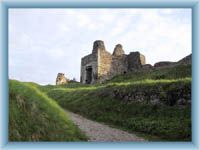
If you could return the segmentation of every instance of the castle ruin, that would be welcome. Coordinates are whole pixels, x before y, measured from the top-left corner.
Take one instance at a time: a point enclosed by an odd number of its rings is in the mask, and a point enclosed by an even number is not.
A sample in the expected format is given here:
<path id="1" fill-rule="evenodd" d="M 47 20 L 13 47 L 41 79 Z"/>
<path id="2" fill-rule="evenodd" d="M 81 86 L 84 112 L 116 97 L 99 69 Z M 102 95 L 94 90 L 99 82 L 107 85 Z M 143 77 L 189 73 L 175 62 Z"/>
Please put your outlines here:
<path id="1" fill-rule="evenodd" d="M 69 80 L 65 77 L 64 73 L 58 73 L 57 76 L 56 81 L 56 85 L 62 85 L 67 84 Z"/>
<path id="2" fill-rule="evenodd" d="M 141 54 L 138 52 L 130 52 L 130 54 L 125 54 L 123 48 L 121 44 L 117 44 L 114 49 L 113 54 L 110 54 L 106 49 L 103 41 L 99 40 L 98 40 L 93 43 L 93 48 L 92 53 L 86 56 L 81 59 L 81 75 L 80 79 L 81 83 L 86 84 L 100 83 L 113 77 L 120 74 L 126 74 L 127 72 L 134 71 L 140 69 L 144 64 L 145 66 L 145 56 Z"/>

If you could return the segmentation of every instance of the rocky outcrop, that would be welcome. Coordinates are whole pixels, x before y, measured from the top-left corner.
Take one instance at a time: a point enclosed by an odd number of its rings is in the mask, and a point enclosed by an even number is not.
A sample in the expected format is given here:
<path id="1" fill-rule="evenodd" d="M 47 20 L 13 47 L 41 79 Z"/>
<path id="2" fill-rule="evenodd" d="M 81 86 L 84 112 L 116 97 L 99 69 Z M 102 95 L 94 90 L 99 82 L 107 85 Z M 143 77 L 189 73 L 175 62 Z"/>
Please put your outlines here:
<path id="1" fill-rule="evenodd" d="M 56 80 L 56 85 L 60 85 L 67 84 L 69 80 L 67 79 L 63 73 L 58 73 Z"/>
<path id="2" fill-rule="evenodd" d="M 115 87 L 117 88 L 107 87 L 109 88 L 103 90 L 98 93 L 98 96 L 103 97 L 109 97 L 114 100 L 118 100 L 125 103 L 138 103 L 156 105 L 160 106 L 162 105 L 173 106 L 177 105 L 178 106 L 190 105 L 191 103 L 191 83 L 187 82 L 188 83 L 181 82 L 171 83 L 167 83 L 151 85 L 136 85 L 132 87 L 127 88 L 123 86 L 124 87 Z"/>
<path id="3" fill-rule="evenodd" d="M 192 64 L 192 54 L 189 55 L 176 62 L 164 61 L 158 62 L 154 64 L 154 67 L 157 68 L 167 67 L 171 67 L 179 65 L 185 65 Z"/>

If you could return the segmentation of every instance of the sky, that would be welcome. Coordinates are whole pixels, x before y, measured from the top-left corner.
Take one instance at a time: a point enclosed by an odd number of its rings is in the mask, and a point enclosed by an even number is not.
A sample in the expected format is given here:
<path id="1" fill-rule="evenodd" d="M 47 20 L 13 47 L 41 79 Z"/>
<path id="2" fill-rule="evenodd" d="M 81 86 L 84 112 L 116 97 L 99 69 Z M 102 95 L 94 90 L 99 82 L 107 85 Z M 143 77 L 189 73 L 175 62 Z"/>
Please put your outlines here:
<path id="1" fill-rule="evenodd" d="M 153 64 L 159 61 L 177 61 L 186 56 L 192 53 L 191 34 L 191 9 L 117 9 L 45 9 L 14 9 L 9 8 L 9 46 L 9 78 L 24 81 L 35 82 L 43 85 L 50 84 L 55 84 L 56 77 L 58 72 L 65 73 L 66 77 L 70 79 L 75 78 L 79 81 L 80 77 L 80 66 L 82 57 L 91 53 L 92 52 L 93 42 L 96 40 L 103 40 L 105 44 L 106 50 L 112 53 L 116 44 L 122 44 L 126 55 L 133 51 L 140 51 L 146 58 L 146 63 Z"/>

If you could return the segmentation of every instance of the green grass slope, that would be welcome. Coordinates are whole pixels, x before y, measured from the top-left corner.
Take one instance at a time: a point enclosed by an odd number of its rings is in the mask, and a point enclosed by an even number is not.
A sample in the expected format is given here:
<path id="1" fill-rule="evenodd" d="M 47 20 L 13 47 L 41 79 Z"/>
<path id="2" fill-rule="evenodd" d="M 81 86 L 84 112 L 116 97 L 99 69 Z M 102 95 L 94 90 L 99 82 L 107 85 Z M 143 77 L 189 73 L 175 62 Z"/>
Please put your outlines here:
<path id="1" fill-rule="evenodd" d="M 24 83 L 10 79 L 9 84 L 10 89 L 9 90 L 9 140 L 12 141 L 80 141 L 87 140 L 86 136 L 71 122 L 64 111 L 57 104 L 57 103 L 48 97 L 43 93 L 37 89 L 35 84 L 29 83 Z"/>
<path id="2" fill-rule="evenodd" d="M 156 140 L 167 140 L 172 141 L 176 140 L 181 141 L 186 141 L 191 140 L 191 106 L 189 102 L 191 98 L 191 65 L 186 65 L 184 66 L 178 66 L 171 68 L 165 68 L 145 73 L 146 72 L 131 73 L 126 75 L 118 76 L 103 84 L 90 85 L 72 84 L 61 86 L 47 86 L 41 87 L 41 90 L 47 93 L 49 97 L 53 98 L 55 100 L 63 107 L 84 116 L 97 121 L 106 123 L 119 128 L 132 132 L 137 132 L 144 135 L 152 141 L 156 136 Z M 177 101 L 179 97 L 186 98 L 187 105 L 177 105 Z M 161 103 L 153 105 L 150 100 L 153 96 L 159 99 Z M 133 97 L 136 95 L 143 98 L 143 100 L 139 101 L 138 97 Z M 131 98 L 127 98 L 127 95 Z"/>
<path id="3" fill-rule="evenodd" d="M 155 69 L 149 72 L 150 71 L 142 71 L 133 73 L 129 73 L 125 75 L 121 75 L 117 76 L 107 82 L 113 83 L 114 82 L 130 82 L 143 80 L 148 79 L 158 80 L 161 79 L 169 79 L 167 80 L 174 79 L 178 79 L 182 78 L 191 77 L 191 65 L 189 64 L 187 65 L 179 65 L 174 67 L 166 68 L 161 68 Z"/>

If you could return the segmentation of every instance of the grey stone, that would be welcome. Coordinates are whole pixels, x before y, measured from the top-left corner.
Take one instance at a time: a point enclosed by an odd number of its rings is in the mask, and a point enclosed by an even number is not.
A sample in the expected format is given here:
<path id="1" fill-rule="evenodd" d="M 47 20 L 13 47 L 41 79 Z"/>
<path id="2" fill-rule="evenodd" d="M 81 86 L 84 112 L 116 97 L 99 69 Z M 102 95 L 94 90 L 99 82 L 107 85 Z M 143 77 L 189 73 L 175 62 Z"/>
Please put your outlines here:
<path id="1" fill-rule="evenodd" d="M 65 77 L 64 73 L 58 73 L 57 76 L 56 81 L 56 85 L 60 85 L 67 84 L 68 83 L 68 79 Z"/>
<path id="2" fill-rule="evenodd" d="M 121 56 L 125 54 L 121 44 L 117 44 L 115 48 L 114 49 L 113 56 Z"/>
<path id="3" fill-rule="evenodd" d="M 86 84 L 102 83 L 103 82 L 112 78 L 117 75 L 124 74 L 131 72 L 147 71 L 147 72 L 153 69 L 157 69 L 164 67 L 172 67 L 181 64 L 187 64 L 191 63 L 192 55 L 187 56 L 177 62 L 164 61 L 158 62 L 153 66 L 149 64 L 146 64 L 145 56 L 143 55 L 139 52 L 138 51 L 134 52 L 130 52 L 127 56 L 124 52 L 123 48 L 121 44 L 117 44 L 114 49 L 113 54 L 110 54 L 106 49 L 103 41 L 101 40 L 95 40 L 93 44 L 93 48 L 92 53 L 86 56 L 81 59 L 81 74 L 80 79 L 81 83 Z"/>
<path id="4" fill-rule="evenodd" d="M 99 40 L 98 40 L 94 42 L 93 47 L 92 53 L 86 56 L 81 59 L 81 75 L 80 79 L 81 83 L 87 84 L 100 83 L 112 78 L 113 77 L 120 74 L 126 74 L 126 73 L 135 69 L 141 68 L 141 66 L 145 64 L 145 57 L 138 52 L 133 52 L 128 55 L 124 54 L 124 51 L 121 44 L 117 44 L 112 55 L 108 52 L 107 52 L 103 41 Z"/>

